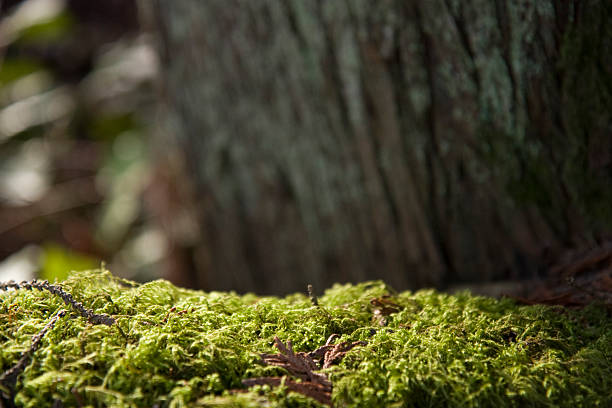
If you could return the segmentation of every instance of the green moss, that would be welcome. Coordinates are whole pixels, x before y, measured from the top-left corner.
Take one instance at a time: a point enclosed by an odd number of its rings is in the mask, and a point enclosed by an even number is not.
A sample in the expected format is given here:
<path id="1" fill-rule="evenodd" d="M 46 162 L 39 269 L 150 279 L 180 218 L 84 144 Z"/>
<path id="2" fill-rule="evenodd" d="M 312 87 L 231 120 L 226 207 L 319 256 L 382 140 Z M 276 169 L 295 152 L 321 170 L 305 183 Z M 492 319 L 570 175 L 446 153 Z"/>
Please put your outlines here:
<path id="1" fill-rule="evenodd" d="M 612 400 L 612 324 L 603 307 L 592 306 L 580 311 L 542 307 L 517 306 L 511 301 L 472 296 L 467 293 L 452 296 L 432 291 L 395 293 L 381 282 L 333 287 L 319 298 L 320 307 L 313 307 L 305 293 L 279 298 L 213 292 L 209 293 L 180 289 L 163 280 L 136 286 L 112 276 L 107 270 L 78 273 L 60 284 L 93 311 L 113 315 L 126 337 L 115 326 L 93 325 L 77 314 L 59 320 L 45 337 L 17 384 L 16 404 L 29 407 L 51 406 L 56 398 L 66 406 L 91 406 L 158 407 L 203 406 L 284 407 L 319 406 L 313 400 L 282 387 L 257 386 L 236 394 L 244 378 L 288 374 L 281 368 L 262 365 L 259 354 L 276 352 L 271 342 L 275 335 L 285 341 L 291 339 L 296 351 L 311 351 L 324 344 L 328 336 L 337 332 L 343 341 L 367 340 L 368 346 L 353 348 L 339 363 L 326 371 L 333 384 L 333 402 L 339 406 L 609 406 Z M 2 372 L 14 365 L 31 343 L 31 339 L 59 309 L 66 307 L 59 298 L 45 292 L 21 290 L 3 293 L 0 306 L 1 341 L 0 360 Z M 371 300 L 387 294 L 402 310 L 387 316 L 385 328 L 374 321 Z"/>

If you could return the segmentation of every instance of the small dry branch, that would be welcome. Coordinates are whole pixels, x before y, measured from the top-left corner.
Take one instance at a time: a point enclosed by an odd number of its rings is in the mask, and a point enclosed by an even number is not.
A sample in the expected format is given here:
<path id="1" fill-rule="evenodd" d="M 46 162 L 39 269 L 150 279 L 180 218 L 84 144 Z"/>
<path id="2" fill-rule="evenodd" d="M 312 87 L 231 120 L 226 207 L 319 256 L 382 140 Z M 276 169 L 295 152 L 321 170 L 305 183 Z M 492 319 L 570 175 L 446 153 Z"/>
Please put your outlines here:
<path id="1" fill-rule="evenodd" d="M 47 291 L 59 297 L 68 305 L 91 323 L 96 324 L 103 324 L 109 326 L 115 324 L 116 320 L 110 316 L 105 314 L 97 314 L 93 312 L 93 310 L 85 308 L 81 302 L 76 301 L 72 295 L 64 290 L 59 286 L 51 284 L 47 281 L 32 280 L 18 283 L 13 281 L 4 282 L 0 282 L 0 290 L 17 289 L 25 289 L 29 290 L 36 289 L 40 291 Z"/>
<path id="2" fill-rule="evenodd" d="M 32 337 L 32 342 L 28 350 L 23 353 L 21 357 L 15 365 L 0 375 L 0 384 L 8 387 L 12 391 L 19 375 L 25 369 L 29 362 L 33 353 L 40 347 L 41 341 L 47 332 L 53 328 L 58 320 L 66 315 L 67 311 L 61 308 L 50 320 L 36 335 Z M 4 398 L 8 398 L 11 396 L 3 395 Z"/>
<path id="3" fill-rule="evenodd" d="M 69 306 L 79 314 L 93 324 L 103 324 L 109 326 L 115 325 L 116 320 L 110 316 L 105 314 L 96 314 L 90 309 L 85 308 L 82 303 L 75 300 L 74 297 L 59 286 L 51 284 L 47 281 L 32 280 L 18 283 L 13 281 L 4 282 L 0 282 L 0 290 L 5 291 L 9 289 L 21 290 L 19 289 L 46 291 L 61 298 L 65 304 Z M 30 362 L 32 354 L 40 347 L 41 340 L 49 330 L 53 328 L 58 320 L 67 314 L 67 310 L 61 309 L 50 320 L 39 333 L 32 337 L 32 343 L 29 349 L 23 354 L 15 365 L 0 375 L 0 386 L 1 390 L 0 403 L 0 408 L 4 402 L 8 406 L 13 406 L 12 396 L 18 377 Z M 120 333 L 124 336 L 126 336 L 117 324 Z"/>
<path id="4" fill-rule="evenodd" d="M 313 286 L 312 284 L 308 284 L 307 289 L 308 295 L 312 305 L 314 306 L 318 306 L 318 299 L 316 295 L 315 296 Z"/>

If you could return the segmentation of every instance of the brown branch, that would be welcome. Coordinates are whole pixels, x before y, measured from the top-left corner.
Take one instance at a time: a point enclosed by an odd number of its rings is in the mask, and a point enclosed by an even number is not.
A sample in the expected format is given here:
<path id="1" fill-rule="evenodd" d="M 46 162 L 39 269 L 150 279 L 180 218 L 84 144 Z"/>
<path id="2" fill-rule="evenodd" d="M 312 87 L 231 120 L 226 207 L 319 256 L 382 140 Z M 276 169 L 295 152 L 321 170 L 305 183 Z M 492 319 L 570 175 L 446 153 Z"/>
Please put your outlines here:
<path id="1" fill-rule="evenodd" d="M 82 303 L 75 300 L 71 294 L 65 291 L 59 286 L 51 284 L 47 281 L 32 280 L 30 281 L 23 281 L 19 283 L 12 281 L 4 282 L 0 282 L 0 290 L 16 289 L 25 289 L 29 290 L 36 289 L 40 291 L 48 291 L 53 294 L 60 297 L 63 301 L 91 323 L 96 324 L 103 324 L 109 326 L 111 326 L 117 321 L 109 315 L 103 314 L 95 314 L 92 309 L 85 308 Z"/>
<path id="2" fill-rule="evenodd" d="M 318 306 L 318 301 L 317 297 L 314 293 L 313 286 L 310 284 L 308 284 L 307 289 L 308 295 L 312 305 L 314 306 Z"/>
<path id="3" fill-rule="evenodd" d="M 28 364 L 32 355 L 40 346 L 41 340 L 48 331 L 53 328 L 57 321 L 61 318 L 66 315 L 67 311 L 61 308 L 50 320 L 32 339 L 32 343 L 29 348 L 29 349 L 24 352 L 21 357 L 15 365 L 3 373 L 0 377 L 0 384 L 7 385 L 12 392 L 18 376 L 21 374 Z M 10 397 L 6 395 L 2 396 L 6 398 Z"/>

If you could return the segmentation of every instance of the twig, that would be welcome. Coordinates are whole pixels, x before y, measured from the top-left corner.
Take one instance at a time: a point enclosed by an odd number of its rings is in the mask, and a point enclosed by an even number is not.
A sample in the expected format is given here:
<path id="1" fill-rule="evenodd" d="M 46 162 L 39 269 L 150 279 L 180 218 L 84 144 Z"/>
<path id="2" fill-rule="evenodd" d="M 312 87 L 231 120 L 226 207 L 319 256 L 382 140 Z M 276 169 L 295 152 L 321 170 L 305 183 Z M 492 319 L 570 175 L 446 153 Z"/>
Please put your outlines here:
<path id="1" fill-rule="evenodd" d="M 309 284 L 308 284 L 307 288 L 308 294 L 309 297 L 312 305 L 314 306 L 318 306 L 318 300 L 315 294 L 314 295 L 313 285 Z"/>
<path id="2" fill-rule="evenodd" d="M 0 282 L 0 290 L 5 291 L 9 289 L 25 289 L 29 290 L 36 289 L 40 291 L 47 291 L 54 295 L 58 296 L 69 306 L 92 324 L 103 324 L 109 326 L 115 325 L 116 321 L 113 317 L 105 314 L 95 314 L 92 309 L 85 308 L 82 303 L 75 300 L 74 297 L 59 286 L 50 284 L 48 281 L 31 280 L 18 283 L 12 281 L 4 282 Z M 12 395 L 18 377 L 26 367 L 30 361 L 32 355 L 40 346 L 41 340 L 48 331 L 53 328 L 56 323 L 59 319 L 67 314 L 67 310 L 61 309 L 50 320 L 39 333 L 32 337 L 32 344 L 28 350 L 24 352 L 16 364 L 0 376 L 0 408 L 5 403 L 12 407 Z M 125 334 L 117 324 L 116 326 L 120 333 L 127 338 Z"/>
<path id="3" fill-rule="evenodd" d="M 28 350 L 24 352 L 19 360 L 14 366 L 3 373 L 0 377 L 0 383 L 7 385 L 12 389 L 19 375 L 26 367 L 32 355 L 40 346 L 41 341 L 45 334 L 51 329 L 52 329 L 58 320 L 66 315 L 67 311 L 62 309 L 57 312 L 43 328 L 42 330 L 32 337 L 32 343 Z"/>
<path id="4" fill-rule="evenodd" d="M 59 286 L 51 284 L 47 281 L 30 280 L 17 283 L 13 281 L 4 282 L 0 282 L 0 290 L 7 290 L 11 288 L 16 289 L 25 289 L 29 290 L 36 289 L 40 291 L 48 291 L 53 294 L 60 297 L 64 302 L 66 304 L 70 306 L 83 317 L 85 317 L 90 323 L 97 324 L 103 324 L 111 327 L 117 321 L 112 317 L 105 314 L 95 314 L 92 309 L 85 308 L 82 303 L 75 300 L 72 295 L 64 290 Z"/>

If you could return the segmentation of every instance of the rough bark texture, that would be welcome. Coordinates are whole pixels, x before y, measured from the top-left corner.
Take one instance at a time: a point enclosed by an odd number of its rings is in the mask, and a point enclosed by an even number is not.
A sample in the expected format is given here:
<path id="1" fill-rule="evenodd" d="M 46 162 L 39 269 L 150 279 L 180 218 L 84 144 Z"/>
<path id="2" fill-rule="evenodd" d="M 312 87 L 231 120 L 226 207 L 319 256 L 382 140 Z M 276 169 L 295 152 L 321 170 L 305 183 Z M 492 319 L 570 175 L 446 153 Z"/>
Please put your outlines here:
<path id="1" fill-rule="evenodd" d="M 543 264 L 545 251 L 568 245 L 590 243 L 610 230 L 612 143 L 612 3 L 603 0 L 567 1 L 439 0 L 385 1 L 245 0 L 157 1 L 153 8 L 163 62 L 166 97 L 174 117 L 172 128 L 186 152 L 196 183 L 202 241 L 198 248 L 200 287 L 281 292 L 305 289 L 308 282 L 320 288 L 335 282 L 381 278 L 399 288 L 439 285 L 452 281 L 510 278 L 534 274 Z"/>

